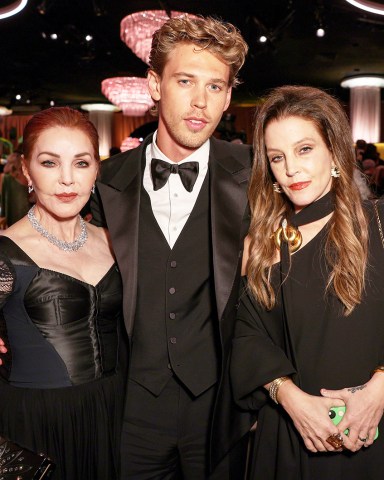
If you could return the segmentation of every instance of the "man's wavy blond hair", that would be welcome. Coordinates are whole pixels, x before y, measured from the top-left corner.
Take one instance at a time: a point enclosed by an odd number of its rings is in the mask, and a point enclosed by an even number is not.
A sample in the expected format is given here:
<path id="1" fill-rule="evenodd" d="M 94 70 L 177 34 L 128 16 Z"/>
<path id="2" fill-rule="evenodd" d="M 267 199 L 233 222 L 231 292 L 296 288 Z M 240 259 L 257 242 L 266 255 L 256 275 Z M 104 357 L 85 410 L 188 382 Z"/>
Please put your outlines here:
<path id="1" fill-rule="evenodd" d="M 274 307 L 276 300 L 276 294 L 270 282 L 271 266 L 274 260 L 276 251 L 271 236 L 276 227 L 276 222 L 284 215 L 292 211 L 292 206 L 285 194 L 274 192 L 272 184 L 274 180 L 266 153 L 265 136 L 265 129 L 270 122 L 292 116 L 311 121 L 319 133 L 333 157 L 334 162 L 340 172 L 340 177 L 332 179 L 332 190 L 335 200 L 335 211 L 329 223 L 329 229 L 323 254 L 330 271 L 326 291 L 330 291 L 337 296 L 343 305 L 345 315 L 349 315 L 360 302 L 363 294 L 367 256 L 368 235 L 367 230 L 367 221 L 358 189 L 354 181 L 355 156 L 349 121 L 343 108 L 337 100 L 325 92 L 316 88 L 301 86 L 284 86 L 272 90 L 256 113 L 254 136 L 254 162 L 249 189 L 249 200 L 252 214 L 250 230 L 250 255 L 247 268 L 249 286 L 257 301 L 268 310 Z"/>
<path id="2" fill-rule="evenodd" d="M 239 71 L 244 64 L 246 55 L 248 51 L 248 46 L 237 28 L 232 24 L 215 19 L 211 17 L 204 18 L 202 17 L 192 18 L 185 16 L 184 17 L 172 18 L 165 22 L 161 28 L 154 33 L 149 60 L 150 69 L 161 77 L 165 66 L 171 53 L 178 45 L 183 43 L 196 45 L 197 49 L 207 50 L 228 65 L 230 69 L 229 82 L 229 86 L 234 87 L 240 83 L 237 76 Z M 156 114 L 156 106 L 152 113 Z"/>

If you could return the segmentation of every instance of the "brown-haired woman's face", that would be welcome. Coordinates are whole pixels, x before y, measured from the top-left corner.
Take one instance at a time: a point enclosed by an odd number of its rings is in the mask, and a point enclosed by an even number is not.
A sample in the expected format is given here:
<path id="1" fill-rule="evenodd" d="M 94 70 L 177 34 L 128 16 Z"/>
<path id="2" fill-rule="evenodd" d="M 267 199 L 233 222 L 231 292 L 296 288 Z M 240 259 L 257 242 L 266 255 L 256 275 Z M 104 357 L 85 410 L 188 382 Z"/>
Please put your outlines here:
<path id="1" fill-rule="evenodd" d="M 280 185 L 283 191 L 293 204 L 296 211 L 300 210 L 323 196 L 330 191 L 332 184 L 331 169 L 334 164 L 333 157 L 313 122 L 299 117 L 291 116 L 285 118 L 271 121 L 265 129 L 265 142 L 271 169 L 276 180 Z"/>
<path id="2" fill-rule="evenodd" d="M 34 147 L 31 158 L 27 159 L 24 168 L 25 175 L 34 188 L 36 195 L 36 203 L 52 215 L 59 218 L 69 218 L 77 215 L 89 199 L 90 193 L 98 172 L 98 163 L 94 156 L 92 144 L 84 132 L 78 129 L 59 127 L 52 127 L 42 132 L 38 138 Z"/>

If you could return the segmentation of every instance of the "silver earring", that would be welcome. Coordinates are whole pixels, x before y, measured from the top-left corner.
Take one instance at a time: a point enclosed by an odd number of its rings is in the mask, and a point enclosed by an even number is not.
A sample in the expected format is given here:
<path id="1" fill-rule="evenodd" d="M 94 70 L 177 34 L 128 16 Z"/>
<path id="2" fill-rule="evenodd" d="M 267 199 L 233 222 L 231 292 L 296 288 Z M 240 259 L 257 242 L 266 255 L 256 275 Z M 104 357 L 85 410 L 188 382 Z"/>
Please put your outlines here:
<path id="1" fill-rule="evenodd" d="M 331 169 L 331 177 L 336 178 L 340 177 L 341 175 L 340 171 L 339 171 L 338 167 L 334 166 Z"/>
<path id="2" fill-rule="evenodd" d="M 91 193 L 94 194 L 95 192 L 95 185 L 94 183 L 91 189 Z"/>
<path id="3" fill-rule="evenodd" d="M 28 192 L 29 194 L 33 192 L 34 188 L 32 184 L 31 184 L 29 185 L 28 186 Z"/>
<path id="4" fill-rule="evenodd" d="M 273 182 L 273 190 L 277 193 L 281 193 L 282 191 L 281 186 L 277 183 L 279 182 Z"/>

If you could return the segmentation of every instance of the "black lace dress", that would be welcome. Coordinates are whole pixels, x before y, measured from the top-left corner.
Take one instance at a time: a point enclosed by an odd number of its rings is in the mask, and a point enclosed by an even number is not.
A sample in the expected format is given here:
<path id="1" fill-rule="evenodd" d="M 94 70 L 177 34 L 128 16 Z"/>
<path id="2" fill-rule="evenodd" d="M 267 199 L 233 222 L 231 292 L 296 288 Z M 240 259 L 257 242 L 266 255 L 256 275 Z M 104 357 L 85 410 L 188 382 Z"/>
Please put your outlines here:
<path id="1" fill-rule="evenodd" d="M 0 367 L 0 433 L 15 442 L 36 452 L 43 452 L 49 455 L 57 465 L 53 480 L 113 480 L 118 478 L 119 431 L 121 423 L 124 392 L 124 373 L 119 365 L 122 289 L 120 277 L 117 267 L 113 265 L 95 287 L 65 274 L 38 267 L 12 240 L 3 236 L 0 240 L 0 336 L 6 343 L 9 352 L 1 356 L 3 363 Z"/>
<path id="2" fill-rule="evenodd" d="M 262 386 L 280 376 L 293 374 L 297 370 L 294 380 L 306 392 L 312 395 L 320 395 L 320 388 L 337 389 L 364 384 L 370 379 L 370 373 L 377 365 L 384 365 L 384 253 L 373 209 L 368 205 L 370 220 L 369 262 L 366 279 L 366 287 L 363 300 L 350 316 L 343 316 L 341 306 L 333 295 L 324 295 L 328 271 L 323 255 L 327 226 L 311 241 L 292 256 L 292 265 L 287 286 L 290 290 L 292 316 L 284 322 L 281 300 L 279 265 L 274 266 L 272 274 L 275 287 L 278 292 L 277 306 L 267 313 L 246 290 L 245 277 L 234 341 L 231 373 L 235 399 L 241 407 L 259 412 L 249 474 L 250 480 L 382 480 L 384 476 L 384 419 L 379 423 L 379 436 L 374 444 L 355 453 L 344 451 L 340 453 L 309 453 L 292 422 L 280 405 L 275 405 Z M 380 215 L 383 223 L 384 211 L 380 205 Z"/>

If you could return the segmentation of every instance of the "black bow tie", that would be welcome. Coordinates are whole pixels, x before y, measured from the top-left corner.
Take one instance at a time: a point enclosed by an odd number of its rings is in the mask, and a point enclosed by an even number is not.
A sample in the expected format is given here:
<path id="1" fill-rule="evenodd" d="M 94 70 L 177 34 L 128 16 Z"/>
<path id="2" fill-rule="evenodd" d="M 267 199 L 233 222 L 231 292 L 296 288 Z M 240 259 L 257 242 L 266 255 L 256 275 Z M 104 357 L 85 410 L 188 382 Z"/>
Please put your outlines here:
<path id="1" fill-rule="evenodd" d="M 192 191 L 198 175 L 199 169 L 199 162 L 186 162 L 182 164 L 172 164 L 159 159 L 153 158 L 151 162 L 151 171 L 152 179 L 155 191 L 161 189 L 166 183 L 171 173 L 179 174 L 182 184 L 188 192 Z"/>

